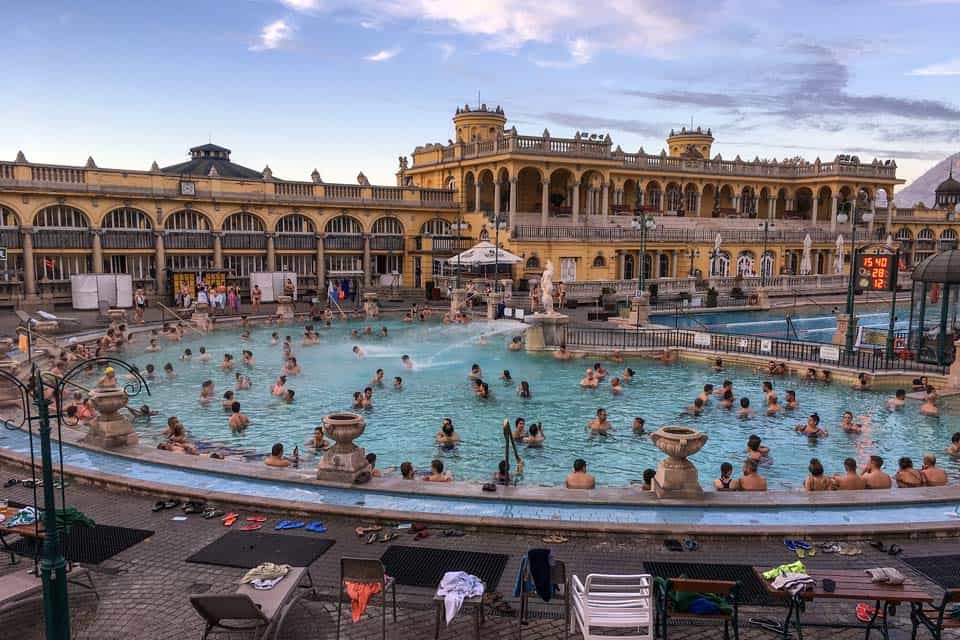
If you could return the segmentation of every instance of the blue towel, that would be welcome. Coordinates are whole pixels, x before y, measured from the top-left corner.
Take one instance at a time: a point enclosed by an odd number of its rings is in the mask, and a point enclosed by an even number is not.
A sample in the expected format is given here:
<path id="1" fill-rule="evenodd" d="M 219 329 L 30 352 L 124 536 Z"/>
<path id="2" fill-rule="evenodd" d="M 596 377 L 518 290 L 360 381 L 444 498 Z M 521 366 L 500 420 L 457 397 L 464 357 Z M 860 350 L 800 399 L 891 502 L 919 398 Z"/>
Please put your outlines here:
<path id="1" fill-rule="evenodd" d="M 689 606 L 688 612 L 697 615 L 715 615 L 721 612 L 716 603 L 706 598 L 698 597 L 691 602 Z"/>

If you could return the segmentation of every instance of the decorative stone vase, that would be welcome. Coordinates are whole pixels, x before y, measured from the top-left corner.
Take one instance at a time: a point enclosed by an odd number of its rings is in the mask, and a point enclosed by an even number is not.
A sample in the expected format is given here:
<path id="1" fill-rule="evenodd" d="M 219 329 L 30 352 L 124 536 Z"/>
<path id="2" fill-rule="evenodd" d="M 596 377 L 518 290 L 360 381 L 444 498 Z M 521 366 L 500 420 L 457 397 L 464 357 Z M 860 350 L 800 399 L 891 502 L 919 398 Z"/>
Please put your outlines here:
<path id="1" fill-rule="evenodd" d="M 378 317 L 379 313 L 378 294 L 375 292 L 366 292 L 363 294 L 364 300 L 364 306 L 365 316 L 368 318 L 374 318 Z"/>
<path id="2" fill-rule="evenodd" d="M 692 428 L 681 426 L 666 426 L 651 434 L 651 441 L 662 451 L 667 454 L 668 458 L 660 461 L 653 483 L 653 488 L 658 497 L 683 498 L 700 496 L 703 492 L 699 482 L 697 469 L 687 458 L 701 450 L 708 439 L 707 435 Z"/>
<path id="3" fill-rule="evenodd" d="M 318 465 L 317 476 L 319 480 L 347 483 L 355 483 L 365 474 L 369 475 L 370 467 L 366 460 L 365 450 L 355 445 L 354 440 L 360 437 L 365 429 L 365 419 L 358 414 L 345 412 L 329 414 L 323 418 L 323 430 L 325 435 L 336 443 L 325 452 Z"/>
<path id="4" fill-rule="evenodd" d="M 206 303 L 196 303 L 194 311 L 191 317 L 191 321 L 196 327 L 202 331 L 209 329 L 209 312 L 210 306 Z"/>
<path id="5" fill-rule="evenodd" d="M 114 308 L 110 308 L 105 312 L 110 319 L 115 326 L 126 321 L 126 312 L 124 309 Z"/>
<path id="6" fill-rule="evenodd" d="M 291 296 L 281 295 L 277 297 L 277 315 L 281 321 L 290 321 L 294 320 L 294 314 L 293 299 Z"/>
<path id="7" fill-rule="evenodd" d="M 128 404 L 128 398 L 126 392 L 118 386 L 105 388 L 95 388 L 90 395 L 91 402 L 98 414 L 91 422 L 85 441 L 96 446 L 104 448 L 112 448 L 138 444 L 138 438 L 129 419 L 118 413 Z"/>

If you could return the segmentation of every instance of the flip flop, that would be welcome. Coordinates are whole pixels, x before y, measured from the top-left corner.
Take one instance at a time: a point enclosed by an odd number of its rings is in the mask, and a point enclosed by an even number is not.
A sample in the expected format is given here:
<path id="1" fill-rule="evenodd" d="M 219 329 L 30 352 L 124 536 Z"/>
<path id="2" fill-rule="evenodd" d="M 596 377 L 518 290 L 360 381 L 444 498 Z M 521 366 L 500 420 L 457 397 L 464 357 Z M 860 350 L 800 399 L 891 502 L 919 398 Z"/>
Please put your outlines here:
<path id="1" fill-rule="evenodd" d="M 882 612 L 877 613 L 877 610 L 872 606 L 866 603 L 858 603 L 856 607 L 856 616 L 858 620 L 864 623 L 868 623 L 876 616 L 877 618 L 884 617 Z"/>
<path id="2" fill-rule="evenodd" d="M 370 533 L 379 531 L 383 530 L 381 526 L 373 525 L 375 526 L 363 527 L 356 527 L 354 531 L 358 537 L 363 537 Z"/>
<path id="3" fill-rule="evenodd" d="M 679 540 L 673 539 L 664 539 L 663 545 L 667 550 L 677 552 L 682 552 L 684 549 L 683 544 Z"/>
<path id="4" fill-rule="evenodd" d="M 431 532 L 425 529 L 417 532 L 414 537 L 414 540 L 420 540 L 429 537 L 431 534 Z"/>
<path id="5" fill-rule="evenodd" d="M 882 541 L 876 540 L 869 543 L 871 547 L 876 549 L 881 552 L 887 552 L 887 549 L 885 545 Z"/>
<path id="6" fill-rule="evenodd" d="M 263 525 L 258 523 L 256 524 L 249 524 L 239 527 L 239 530 L 246 532 L 255 531 L 261 529 Z"/>
<path id="7" fill-rule="evenodd" d="M 380 537 L 379 542 L 384 543 L 388 542 L 399 537 L 399 534 L 392 532 L 384 534 Z"/>
<path id="8" fill-rule="evenodd" d="M 692 552 L 698 550 L 700 546 L 695 540 L 691 539 L 683 539 L 683 547 L 688 551 Z"/>
<path id="9" fill-rule="evenodd" d="M 370 533 L 366 539 L 365 544 L 370 544 L 375 543 L 378 537 L 377 534 L 372 532 L 373 533 Z"/>
<path id="10" fill-rule="evenodd" d="M 236 522 L 239 517 L 239 514 L 234 512 L 235 513 L 230 513 L 225 516 L 222 520 L 224 527 L 231 527 Z"/>
<path id="11" fill-rule="evenodd" d="M 165 502 L 163 501 L 156 501 L 152 507 L 152 512 L 157 512 L 161 511 L 165 509 Z"/>
<path id="12" fill-rule="evenodd" d="M 164 509 L 172 509 L 177 507 L 181 505 L 181 501 L 177 499 L 171 499 L 164 502 Z"/>
<path id="13" fill-rule="evenodd" d="M 266 522 L 267 518 L 261 515 L 255 515 L 251 516 L 248 516 L 246 519 L 247 522 L 262 523 Z"/>
<path id="14" fill-rule="evenodd" d="M 903 549 L 899 545 L 894 543 L 895 544 L 891 544 L 887 551 L 888 554 L 892 556 L 896 556 L 903 552 Z"/>
<path id="15" fill-rule="evenodd" d="M 812 548 L 810 544 L 805 541 L 801 540 L 794 540 L 793 542 L 796 548 L 803 549 L 804 551 L 808 551 Z"/>
<path id="16" fill-rule="evenodd" d="M 792 540 L 784 539 L 783 543 L 786 548 L 791 551 L 796 551 L 797 549 L 796 541 Z"/>
<path id="17" fill-rule="evenodd" d="M 191 501 L 186 503 L 183 507 L 182 511 L 186 514 L 193 514 L 202 513 L 205 507 L 206 506 L 202 503 L 194 501 Z"/>
<path id="18" fill-rule="evenodd" d="M 318 521 L 313 521 L 308 524 L 304 530 L 317 533 L 323 533 L 327 531 L 327 529 L 322 522 Z"/>
<path id="19" fill-rule="evenodd" d="M 454 529 L 447 529 L 442 532 L 443 537 L 462 537 L 466 535 L 462 530 Z"/>
<path id="20" fill-rule="evenodd" d="M 296 521 L 282 520 L 275 526 L 275 530 L 282 530 L 295 529 L 300 528 L 305 526 L 305 523 L 302 521 Z"/>
<path id="21" fill-rule="evenodd" d="M 5 487 L 3 488 L 9 488 L 14 486 L 20 482 L 17 478 L 12 478 L 7 480 L 3 486 Z"/>
<path id="22" fill-rule="evenodd" d="M 549 544 L 562 544 L 568 542 L 568 539 L 562 536 L 556 535 L 552 535 L 541 538 L 542 542 Z"/>

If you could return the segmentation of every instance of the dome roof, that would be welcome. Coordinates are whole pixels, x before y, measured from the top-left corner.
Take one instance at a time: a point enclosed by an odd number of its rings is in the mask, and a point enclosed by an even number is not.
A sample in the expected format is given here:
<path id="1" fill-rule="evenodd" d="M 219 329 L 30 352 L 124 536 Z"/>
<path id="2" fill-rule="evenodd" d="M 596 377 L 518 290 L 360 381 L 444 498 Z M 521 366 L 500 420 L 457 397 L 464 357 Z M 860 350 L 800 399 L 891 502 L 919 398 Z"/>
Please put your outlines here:
<path id="1" fill-rule="evenodd" d="M 936 195 L 945 194 L 960 194 L 960 182 L 953 178 L 952 169 L 952 162 L 948 178 L 937 187 L 935 191 Z"/>
<path id="2" fill-rule="evenodd" d="M 911 280 L 930 283 L 953 284 L 960 284 L 960 250 L 953 249 L 937 253 L 918 264 L 914 269 L 911 275 Z"/>
<path id="3" fill-rule="evenodd" d="M 183 176 L 212 177 L 219 177 L 252 180 L 262 180 L 264 177 L 263 173 L 237 164 L 230 161 L 231 149 L 212 144 L 205 144 L 189 149 L 191 160 L 183 163 L 161 168 L 159 172 Z"/>

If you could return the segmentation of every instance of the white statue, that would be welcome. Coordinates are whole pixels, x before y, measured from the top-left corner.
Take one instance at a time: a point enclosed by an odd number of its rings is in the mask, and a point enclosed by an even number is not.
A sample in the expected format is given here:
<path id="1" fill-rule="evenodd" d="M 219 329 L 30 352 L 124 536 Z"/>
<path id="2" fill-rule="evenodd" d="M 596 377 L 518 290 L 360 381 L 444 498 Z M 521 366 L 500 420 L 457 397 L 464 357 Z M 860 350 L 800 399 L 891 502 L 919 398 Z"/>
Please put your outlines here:
<path id="1" fill-rule="evenodd" d="M 553 293 L 553 276 L 554 272 L 553 268 L 552 261 L 548 260 L 546 267 L 542 275 L 541 282 L 541 286 L 542 292 L 541 299 L 544 309 L 544 313 L 548 314 L 552 314 L 554 310 L 553 307 L 554 302 Z"/>

